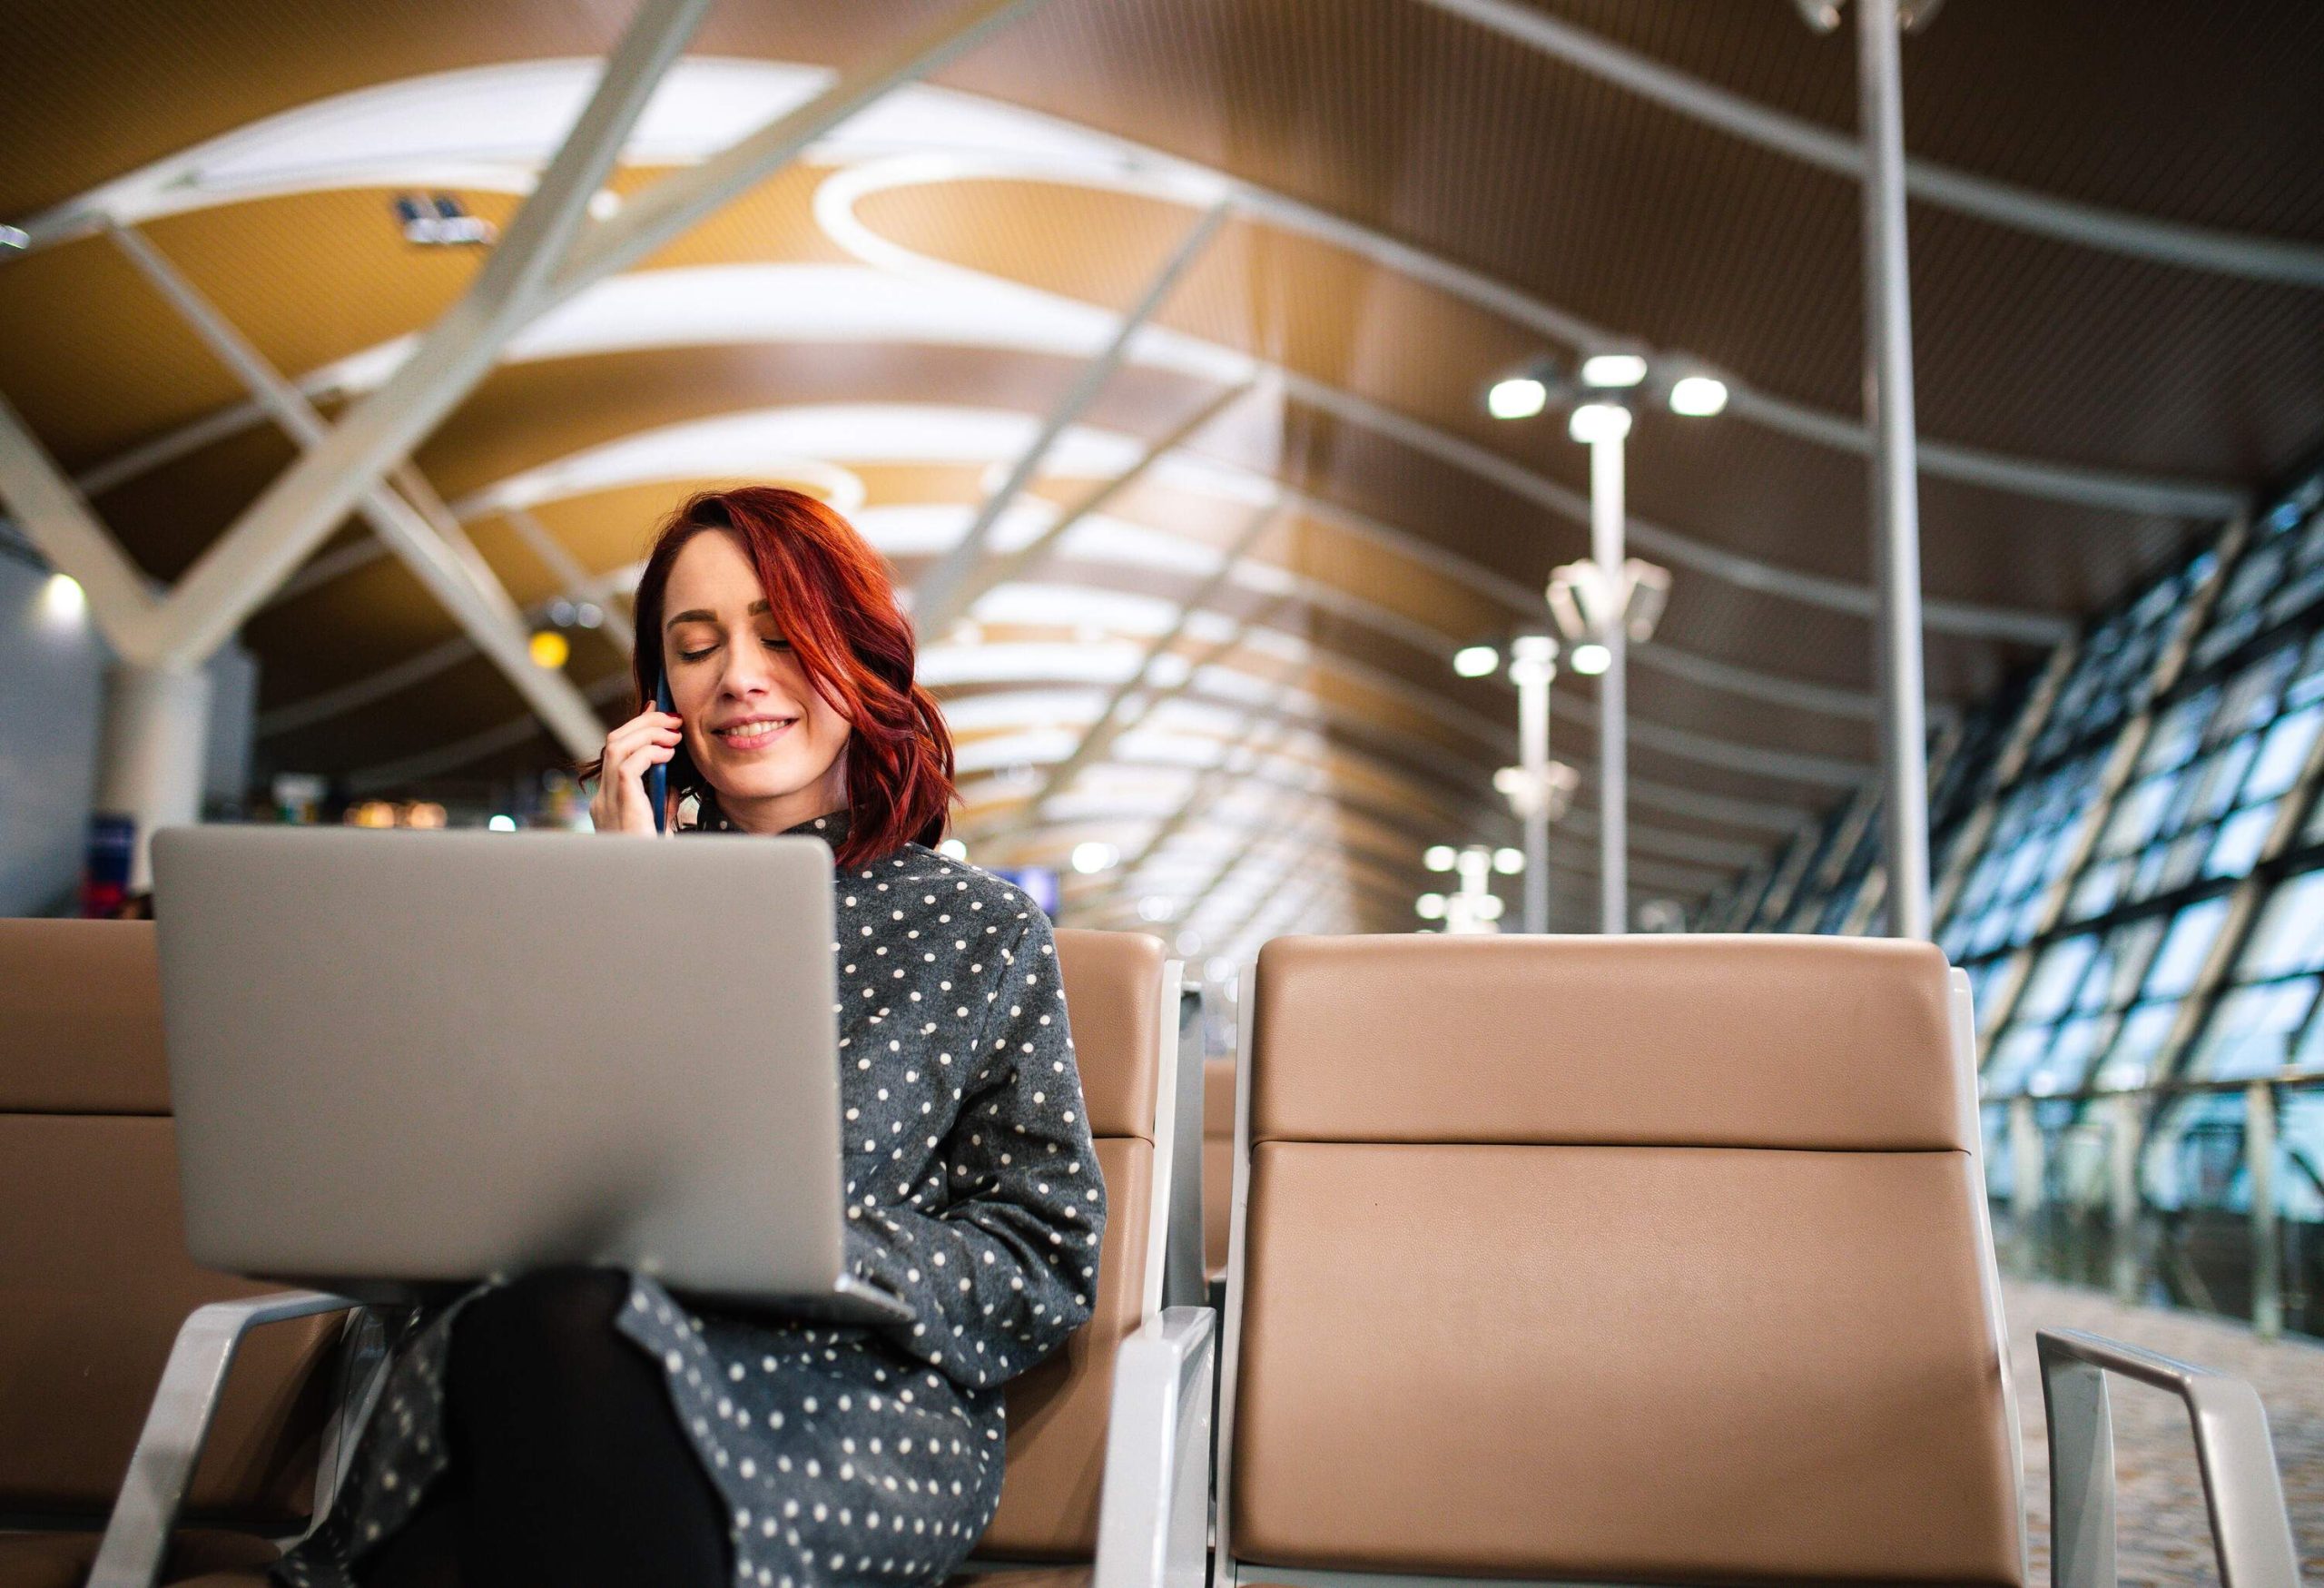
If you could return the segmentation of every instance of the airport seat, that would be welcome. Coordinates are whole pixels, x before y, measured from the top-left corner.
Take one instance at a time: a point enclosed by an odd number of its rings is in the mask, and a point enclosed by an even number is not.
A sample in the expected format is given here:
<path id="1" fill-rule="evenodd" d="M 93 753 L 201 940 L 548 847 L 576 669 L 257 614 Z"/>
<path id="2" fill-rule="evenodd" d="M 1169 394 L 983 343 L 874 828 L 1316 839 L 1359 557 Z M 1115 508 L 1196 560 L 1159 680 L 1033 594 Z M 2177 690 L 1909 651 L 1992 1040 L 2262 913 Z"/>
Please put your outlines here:
<path id="1" fill-rule="evenodd" d="M 1168 1228 L 1168 1151 L 1178 1115 L 1194 1111 L 1175 1085 L 1178 997 L 1177 969 L 1154 939 L 1137 935 L 1066 931 L 1057 936 L 1071 1027 L 1110 1210 L 1093 1318 L 1055 1357 L 1010 1384 L 1007 1467 L 1000 1509 L 964 1577 L 983 1588 L 1069 1588 L 1087 1581 L 1096 1542 L 1098 1504 L 1115 1356 L 1120 1339 L 1157 1313 Z M 257 1583 L 272 1547 L 244 1534 L 188 1539 L 162 1580 L 197 1588 Z M 0 1566 L 0 1588 L 64 1588 L 79 1581 L 96 1548 L 94 1534 L 63 1544 L 46 1537 L 27 1543 L 21 1580 Z M 186 1269 L 176 1218 L 174 1166 L 164 1161 L 152 1192 L 159 1237 L 123 1282 L 169 1266 Z M 158 1060 L 158 1012 L 149 1004 L 143 1016 L 153 1048 L 152 1086 L 133 1100 L 157 1112 L 167 1108 Z M 153 977 L 150 927 L 140 942 L 119 946 L 130 960 L 108 974 L 132 980 Z M 90 1497 L 100 1507 L 128 1457 L 125 1436 L 117 1457 L 93 1474 Z M 290 1427 L 261 1426 L 240 1441 L 245 1451 L 279 1450 Z M 162 1346 L 189 1303 L 154 1306 L 156 1337 Z M 215 1440 L 236 1428 L 231 1404 L 221 1415 L 202 1471 L 222 1458 Z M 236 1384 L 266 1370 L 256 1344 L 236 1374 Z M 311 1484 L 313 1440 L 294 1481 Z M 142 1393 L 123 1402 L 128 1430 L 143 1403 Z M 285 1508 L 275 1532 L 297 1531 L 296 1509 Z M 255 1288 L 220 1280 L 229 1293 Z"/>
<path id="2" fill-rule="evenodd" d="M 1203 1133 L 1202 1171 L 1203 1246 L 1206 1277 L 1214 1284 L 1223 1282 L 1226 1272 L 1232 1181 L 1236 1066 L 1231 1059 L 1211 1059 L 1205 1062 L 1202 1091 Z"/>
<path id="3" fill-rule="evenodd" d="M 87 1574 L 181 1326 L 202 1307 L 243 1307 L 269 1288 L 195 1267 L 184 1254 L 161 1027 L 153 929 L 149 922 L 0 920 L 0 1588 L 74 1588 Z M 169 1570 L 180 1576 L 273 1559 L 270 1542 L 304 1527 L 340 1384 L 338 1346 L 347 1322 L 342 1307 L 257 1330 L 233 1361 L 186 1498 L 190 1528 L 177 1534 Z"/>
<path id="4" fill-rule="evenodd" d="M 1216 1577 L 1226 1585 L 1446 1576 L 1561 1581 L 2025 1583 L 2021 1462 L 1981 1163 L 1967 982 L 1927 943 L 1778 937 L 1468 938 L 1276 939 L 1263 949 L 1245 1013 L 1216 1478 Z M 2226 1582 L 2298 1583 L 2263 1416 L 2249 1387 L 2112 1343 L 2045 1334 L 2058 1575 L 2074 1588 L 2112 1583 L 2112 1469 L 2100 1368 L 2128 1372 L 2181 1393 L 2195 1419 Z M 1146 1431 L 1146 1474 L 1117 1453 L 1108 1477 L 1099 1576 L 1108 1588 L 1158 1588 L 1201 1572 L 1192 1405 L 1205 1397 L 1200 1350 L 1154 1333 L 1126 1343 L 1116 1427 Z"/>
<path id="5" fill-rule="evenodd" d="M 1109 1205 L 1092 1318 L 1056 1356 L 1009 1384 L 1006 1466 L 1000 1508 L 970 1563 L 955 1580 L 984 1588 L 1071 1588 L 1087 1582 L 1096 1550 L 1100 1484 L 1116 1356 L 1123 1338 L 1157 1315 L 1168 1230 L 1170 1150 L 1180 1105 L 1176 1087 L 1179 977 L 1158 940 L 1140 934 L 1060 929 L 1056 937 L 1073 1042 Z"/>

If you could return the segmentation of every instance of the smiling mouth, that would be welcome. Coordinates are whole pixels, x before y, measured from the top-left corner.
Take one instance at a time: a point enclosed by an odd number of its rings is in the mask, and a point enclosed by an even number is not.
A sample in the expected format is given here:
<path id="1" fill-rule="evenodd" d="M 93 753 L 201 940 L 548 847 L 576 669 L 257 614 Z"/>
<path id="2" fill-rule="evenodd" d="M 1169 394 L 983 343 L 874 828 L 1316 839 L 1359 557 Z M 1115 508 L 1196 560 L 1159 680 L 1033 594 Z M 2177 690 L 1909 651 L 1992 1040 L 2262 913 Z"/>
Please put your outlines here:
<path id="1" fill-rule="evenodd" d="M 796 718 L 763 719 L 714 730 L 714 735 L 731 747 L 749 748 L 765 745 L 777 737 L 795 724 Z"/>

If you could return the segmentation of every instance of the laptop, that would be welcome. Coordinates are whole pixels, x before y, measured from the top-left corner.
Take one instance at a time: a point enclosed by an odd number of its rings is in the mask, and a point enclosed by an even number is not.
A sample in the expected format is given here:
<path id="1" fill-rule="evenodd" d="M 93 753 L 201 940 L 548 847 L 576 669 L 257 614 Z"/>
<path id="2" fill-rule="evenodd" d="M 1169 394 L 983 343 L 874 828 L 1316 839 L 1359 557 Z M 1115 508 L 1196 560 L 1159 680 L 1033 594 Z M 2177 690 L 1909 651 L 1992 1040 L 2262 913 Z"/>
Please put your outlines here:
<path id="1" fill-rule="evenodd" d="M 702 834 L 675 844 L 590 834 L 205 826 L 162 830 L 153 842 L 162 1011 L 190 1256 L 208 1267 L 380 1300 L 556 1264 L 627 1267 L 688 1295 L 847 1322 L 910 1321 L 910 1306 L 844 1271 L 830 852 L 819 839 Z"/>

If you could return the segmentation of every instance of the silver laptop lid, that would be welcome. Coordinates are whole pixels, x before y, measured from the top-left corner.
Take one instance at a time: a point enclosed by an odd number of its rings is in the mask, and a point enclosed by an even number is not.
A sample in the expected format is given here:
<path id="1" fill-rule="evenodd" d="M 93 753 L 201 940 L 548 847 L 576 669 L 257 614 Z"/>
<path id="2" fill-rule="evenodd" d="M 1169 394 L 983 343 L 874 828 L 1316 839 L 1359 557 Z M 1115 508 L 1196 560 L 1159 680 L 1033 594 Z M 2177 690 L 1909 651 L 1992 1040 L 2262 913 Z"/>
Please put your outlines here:
<path id="1" fill-rule="evenodd" d="M 830 851 L 816 839 L 704 836 L 664 843 L 565 833 L 396 833 L 223 826 L 166 830 L 153 844 L 164 1022 L 191 1255 L 222 1269 L 308 1281 L 467 1280 L 563 1261 L 627 1267 L 702 1294 L 815 1301 L 843 1291 Z"/>

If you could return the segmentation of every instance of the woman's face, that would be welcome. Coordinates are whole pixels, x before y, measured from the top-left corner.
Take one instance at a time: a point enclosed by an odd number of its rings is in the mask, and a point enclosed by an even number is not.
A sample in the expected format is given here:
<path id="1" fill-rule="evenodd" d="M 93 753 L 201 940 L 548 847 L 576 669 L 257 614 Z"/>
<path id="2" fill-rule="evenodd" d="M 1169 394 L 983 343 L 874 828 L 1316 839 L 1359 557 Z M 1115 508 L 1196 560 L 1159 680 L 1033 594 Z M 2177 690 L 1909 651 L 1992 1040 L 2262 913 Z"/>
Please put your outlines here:
<path id="1" fill-rule="evenodd" d="M 844 805 L 848 722 L 813 686 L 770 612 L 764 592 L 738 538 L 722 529 L 696 533 L 676 555 L 665 589 L 662 649 L 685 746 L 731 819 L 757 830 L 776 830 Z"/>

